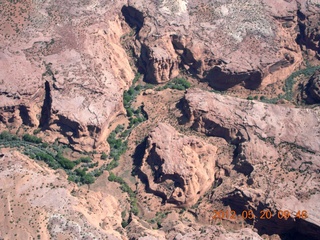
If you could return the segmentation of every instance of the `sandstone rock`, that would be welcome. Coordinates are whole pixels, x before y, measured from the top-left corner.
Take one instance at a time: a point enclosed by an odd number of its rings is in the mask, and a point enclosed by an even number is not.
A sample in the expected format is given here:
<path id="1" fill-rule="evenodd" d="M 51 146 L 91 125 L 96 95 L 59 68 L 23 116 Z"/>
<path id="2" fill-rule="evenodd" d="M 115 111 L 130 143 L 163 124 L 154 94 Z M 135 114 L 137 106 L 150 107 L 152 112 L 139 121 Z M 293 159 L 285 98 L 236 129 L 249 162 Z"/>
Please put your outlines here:
<path id="1" fill-rule="evenodd" d="M 87 189 L 79 188 L 74 184 L 69 183 L 62 172 L 58 172 L 43 166 L 15 151 L 11 152 L 2 148 L 3 155 L 0 159 L 0 179 L 2 183 L 0 189 L 0 193 L 3 203 L 0 207 L 1 218 L 0 231 L 1 237 L 5 239 L 26 239 L 35 238 L 39 235 L 44 239 L 60 239 L 65 238 L 78 239 L 82 238 L 91 239 L 122 239 L 120 234 L 113 229 L 121 226 L 121 212 L 118 200 L 114 197 L 108 194 L 95 192 Z"/>
<path id="2" fill-rule="evenodd" d="M 307 97 L 306 99 L 308 103 L 320 103 L 320 71 L 316 71 L 311 78 L 310 78 L 306 87 L 306 91 Z"/>
<path id="3" fill-rule="evenodd" d="M 2 46 L 0 50 L 0 89 L 1 127 L 10 126 L 17 128 L 22 123 L 31 127 L 39 127 L 44 130 L 49 129 L 60 133 L 59 138 L 63 137 L 76 147 L 89 150 L 93 147 L 105 142 L 110 122 L 119 114 L 124 112 L 122 104 L 122 92 L 127 88 L 134 76 L 126 54 L 120 43 L 120 38 L 124 31 L 121 24 L 123 20 L 119 15 L 123 2 L 88 1 L 84 3 L 64 2 L 66 1 L 44 3 L 37 1 L 27 1 L 17 4 L 11 1 L 7 1 L 2 4 L 0 22 L 1 30 L 0 39 Z M 10 113 L 8 107 L 12 108 L 15 115 L 13 120 Z M 7 19 L 6 14 L 12 14 L 11 20 Z"/>
<path id="4" fill-rule="evenodd" d="M 257 219 L 256 227 L 260 234 L 282 234 L 293 228 L 298 232 L 307 236 L 316 237 L 320 230 L 319 204 L 315 199 L 320 197 L 319 178 L 320 140 L 319 123 L 320 110 L 318 106 L 312 109 L 294 108 L 263 103 L 254 101 L 244 100 L 202 91 L 197 89 L 193 89 L 188 91 L 185 97 L 185 109 L 190 121 L 190 125 L 196 130 L 211 136 L 222 137 L 231 144 L 235 145 L 235 155 L 232 163 L 233 169 L 247 176 L 247 183 L 233 185 L 235 189 L 226 195 L 225 191 L 221 196 L 225 204 L 229 205 L 240 213 L 249 206 L 258 217 L 262 210 L 268 208 L 275 214 L 271 220 L 265 221 Z M 290 210 L 291 218 L 285 222 L 281 221 L 276 215 L 279 210 Z M 308 218 L 296 221 L 296 212 L 305 210 L 309 213 Z M 221 184 L 221 189 L 230 187 L 230 183 L 226 180 Z"/>
<path id="5" fill-rule="evenodd" d="M 176 75 L 178 65 L 183 65 L 189 72 L 206 81 L 213 87 L 221 90 L 230 88 L 236 85 L 241 85 L 252 90 L 286 78 L 293 70 L 299 66 L 302 60 L 301 50 L 295 40 L 299 32 L 296 27 L 298 23 L 297 11 L 299 7 L 317 6 L 309 1 L 300 1 L 298 6 L 296 1 L 289 2 L 285 1 L 266 1 L 262 0 L 244 1 L 227 0 L 210 2 L 199 0 L 191 2 L 185 1 L 142 1 L 130 0 L 124 12 L 127 22 L 136 29 L 137 37 L 142 46 L 141 51 L 140 62 L 145 71 L 147 81 L 161 83 L 168 80 Z"/>
<path id="6" fill-rule="evenodd" d="M 235 230 L 235 229 L 231 232 L 227 232 L 223 227 L 216 225 L 210 225 L 203 227 L 199 225 L 195 224 L 189 224 L 189 226 L 186 226 L 183 224 L 169 222 L 164 224 L 164 229 L 170 234 L 167 234 L 167 239 L 183 240 L 192 239 L 212 239 L 216 240 L 221 239 L 227 240 L 240 239 L 244 236 L 250 239 L 259 240 L 263 239 L 255 232 L 249 228 L 244 228 L 240 230 Z"/>
<path id="7" fill-rule="evenodd" d="M 153 240 L 165 240 L 165 232 L 164 232 L 160 230 L 152 230 L 149 225 L 149 227 L 143 225 L 148 225 L 147 223 L 139 221 L 139 219 L 138 218 L 133 216 L 133 218 L 127 228 L 129 235 L 128 233 L 128 237 L 131 239 L 148 240 L 148 239 Z"/>
<path id="8" fill-rule="evenodd" d="M 319 12 L 320 8 L 319 2 L 314 0 L 310 1 L 303 1 L 299 1 L 300 7 L 298 13 L 298 20 L 299 34 L 297 37 L 297 42 L 301 45 L 306 49 L 311 49 L 311 51 L 319 60 L 320 56 L 320 49 L 319 45 L 320 37 L 320 32 L 318 26 L 318 20 L 320 16 Z"/>
<path id="9" fill-rule="evenodd" d="M 152 83 L 162 83 L 166 82 L 175 77 L 179 74 L 179 63 L 177 54 L 175 52 L 173 46 L 172 48 L 170 37 L 160 42 L 160 41 L 152 43 L 154 46 L 149 48 L 142 44 L 141 60 L 145 63 L 144 67 L 146 73 L 145 80 Z"/>
<path id="10" fill-rule="evenodd" d="M 147 188 L 155 194 L 163 198 L 164 201 L 180 205 L 192 205 L 210 188 L 214 180 L 216 155 L 216 147 L 206 143 L 200 139 L 195 137 L 189 137 L 181 135 L 172 127 L 161 122 L 150 134 L 147 141 L 147 146 L 141 168 L 142 173 L 147 177 Z"/>

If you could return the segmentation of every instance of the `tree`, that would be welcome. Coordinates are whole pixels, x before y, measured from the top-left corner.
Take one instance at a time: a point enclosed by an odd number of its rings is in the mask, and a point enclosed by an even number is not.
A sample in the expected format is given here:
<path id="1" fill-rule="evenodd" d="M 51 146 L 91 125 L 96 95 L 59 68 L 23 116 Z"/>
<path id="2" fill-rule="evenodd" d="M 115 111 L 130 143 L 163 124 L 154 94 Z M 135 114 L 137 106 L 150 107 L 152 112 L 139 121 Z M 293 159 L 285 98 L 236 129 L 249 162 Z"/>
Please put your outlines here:
<path id="1" fill-rule="evenodd" d="M 105 152 L 102 152 L 101 157 L 102 160 L 106 160 L 108 156 Z"/>

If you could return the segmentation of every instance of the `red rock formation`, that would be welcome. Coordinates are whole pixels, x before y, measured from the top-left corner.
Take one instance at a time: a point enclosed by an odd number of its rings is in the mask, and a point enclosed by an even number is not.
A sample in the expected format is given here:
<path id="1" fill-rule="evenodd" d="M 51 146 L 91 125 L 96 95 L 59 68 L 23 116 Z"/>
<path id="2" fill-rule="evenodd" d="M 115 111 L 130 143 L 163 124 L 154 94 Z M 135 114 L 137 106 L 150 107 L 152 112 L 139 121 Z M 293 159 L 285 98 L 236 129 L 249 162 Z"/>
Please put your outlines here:
<path id="1" fill-rule="evenodd" d="M 148 190 L 161 197 L 166 202 L 186 206 L 193 205 L 210 187 L 214 181 L 216 154 L 216 147 L 206 143 L 200 139 L 195 137 L 189 137 L 181 135 L 171 126 L 161 123 L 151 132 L 147 140 L 147 146 L 143 160 L 141 170 L 147 177 L 147 186 Z"/>
<path id="2" fill-rule="evenodd" d="M 318 107 L 311 109 L 295 108 L 239 99 L 207 92 L 196 89 L 192 89 L 187 92 L 185 99 L 185 109 L 193 129 L 204 133 L 209 136 L 221 137 L 236 147 L 232 164 L 234 170 L 244 174 L 247 178 L 246 182 L 236 186 L 234 190 L 229 192 L 226 197 L 226 192 L 221 194 L 224 203 L 229 205 L 239 213 L 250 206 L 258 217 L 256 226 L 260 234 L 284 233 L 295 227 L 299 233 L 315 237 L 319 231 L 320 222 L 319 215 L 319 205 L 316 199 L 319 198 L 320 139 L 319 130 L 320 121 L 319 117 L 320 111 Z M 260 211 L 267 207 L 275 213 L 280 210 L 289 210 L 291 217 L 290 221 L 281 222 L 277 216 L 267 221 L 259 220 Z M 293 220 L 299 210 L 307 210 L 308 218 L 297 221 Z M 226 177 L 219 189 L 230 188 L 230 183 Z"/>
<path id="3" fill-rule="evenodd" d="M 10 126 L 17 129 L 21 123 L 31 127 L 38 127 L 51 130 L 51 141 L 61 137 L 67 143 L 73 143 L 74 147 L 89 150 L 101 143 L 105 144 L 105 140 L 109 131 L 108 127 L 111 121 L 119 114 L 124 112 L 122 104 L 122 93 L 130 84 L 134 76 L 126 54 L 119 41 L 124 32 L 121 25 L 122 20 L 119 14 L 123 3 L 96 3 L 89 1 L 84 4 L 78 4 L 62 1 L 45 4 L 38 2 L 25 1 L 17 4 L 11 1 L 6 1 L 2 6 L 0 22 L 1 31 L 0 40 L 3 44 L 0 50 L 0 87 L 1 129 Z M 7 112 L 8 106 L 11 110 Z"/>
<path id="4" fill-rule="evenodd" d="M 141 49 L 141 65 L 145 71 L 147 81 L 161 83 L 168 80 L 176 75 L 176 66 L 181 65 L 191 73 L 204 80 L 209 82 L 212 87 L 223 90 L 238 85 L 253 89 L 284 79 L 296 68 L 301 64 L 302 57 L 300 48 L 296 41 L 297 34 L 302 35 L 301 31 L 297 31 L 298 19 L 301 26 L 301 18 L 297 14 L 299 8 L 304 9 L 311 16 L 317 8 L 316 3 L 304 1 L 297 2 L 256 0 L 250 2 L 229 0 L 217 2 L 196 1 L 190 2 L 180 1 L 145 2 L 130 0 L 125 14 L 127 22 L 137 29 L 137 38 L 143 47 Z M 134 22 L 134 17 L 140 15 L 141 22 Z M 158 67 L 154 65 L 155 59 L 162 60 Z M 306 39 L 315 38 L 312 34 L 307 34 Z M 157 58 L 150 53 L 156 53 Z"/>

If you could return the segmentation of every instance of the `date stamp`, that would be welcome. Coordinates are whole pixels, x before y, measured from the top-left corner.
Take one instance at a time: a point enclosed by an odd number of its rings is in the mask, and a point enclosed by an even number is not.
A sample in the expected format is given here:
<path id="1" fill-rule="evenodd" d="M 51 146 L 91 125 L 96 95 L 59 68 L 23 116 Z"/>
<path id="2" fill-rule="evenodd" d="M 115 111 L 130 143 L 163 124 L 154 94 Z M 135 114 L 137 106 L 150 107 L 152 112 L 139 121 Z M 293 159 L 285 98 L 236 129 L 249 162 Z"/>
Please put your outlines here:
<path id="1" fill-rule="evenodd" d="M 296 212 L 291 212 L 288 210 L 279 210 L 274 214 L 272 214 L 271 210 L 267 209 L 263 209 L 265 210 L 261 210 L 259 214 L 255 214 L 252 210 L 244 210 L 239 214 L 235 213 L 237 212 L 233 210 L 215 210 L 213 211 L 212 220 L 224 219 L 229 220 L 240 220 L 238 219 L 247 220 L 252 220 L 256 219 L 267 220 L 273 218 L 277 218 L 283 220 L 287 220 L 290 218 L 304 219 L 308 218 L 308 214 L 306 210 L 300 210 Z"/>

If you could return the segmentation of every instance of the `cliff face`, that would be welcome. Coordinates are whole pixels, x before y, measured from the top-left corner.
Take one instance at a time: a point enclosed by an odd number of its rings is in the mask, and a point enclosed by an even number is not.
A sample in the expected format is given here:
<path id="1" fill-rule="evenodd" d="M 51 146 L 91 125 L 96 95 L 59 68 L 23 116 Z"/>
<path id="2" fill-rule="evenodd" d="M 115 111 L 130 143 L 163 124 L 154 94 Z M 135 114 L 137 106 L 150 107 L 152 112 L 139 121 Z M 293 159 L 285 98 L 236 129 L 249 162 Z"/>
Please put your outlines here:
<path id="1" fill-rule="evenodd" d="M 16 3 L 7 0 L 2 6 L 1 18 L 0 22 L 1 30 L 0 69 L 0 92 L 1 124 L 17 128 L 22 123 L 28 126 L 51 130 L 53 142 L 58 136 L 68 143 L 73 144 L 75 148 L 80 148 L 90 150 L 93 146 L 97 146 L 106 139 L 109 124 L 118 114 L 123 112 L 122 101 L 122 93 L 130 84 L 134 76 L 126 54 L 119 41 L 124 32 L 121 24 L 122 20 L 120 15 L 122 3 L 118 1 L 115 5 L 110 3 L 89 1 L 76 3 L 62 1 L 43 4 L 39 2 L 27 1 Z"/>
<path id="2" fill-rule="evenodd" d="M 254 94 L 256 98 L 285 92 L 293 96 L 299 89 L 307 103 L 316 104 L 320 101 L 319 71 L 314 74 L 305 86 L 302 72 L 295 72 L 290 88 L 281 91 L 282 82 L 307 60 L 314 65 L 319 57 L 319 28 L 320 6 L 318 0 L 194 0 L 131 0 L 125 1 L 91 0 L 69 1 L 55 0 L 9 0 L 0 2 L 0 132 L 6 130 L 19 135 L 35 132 L 44 140 L 40 148 L 47 149 L 47 143 L 59 142 L 70 147 L 63 154 L 72 160 L 78 159 L 72 171 L 77 172 L 77 179 L 81 179 L 83 172 L 93 174 L 96 180 L 94 184 L 79 186 L 65 179 L 71 170 L 53 170 L 34 159 L 30 159 L 17 152 L 26 142 L 22 141 L 3 144 L 0 150 L 0 196 L 4 203 L 0 207 L 0 238 L 11 239 L 37 238 L 39 234 L 44 239 L 208 239 L 239 239 L 244 236 L 263 240 L 266 233 L 271 240 L 275 233 L 288 238 L 295 234 L 297 239 L 318 238 L 320 230 L 319 180 L 320 156 L 319 107 L 315 105 L 311 108 L 273 105 L 220 95 L 197 89 L 178 91 L 179 86 L 150 89 L 139 81 L 128 91 L 126 108 L 130 106 L 127 116 L 123 104 L 123 92 L 131 86 L 135 69 L 142 73 L 146 82 L 162 84 L 182 74 L 192 87 L 197 86 L 207 90 L 211 87 L 235 95 Z M 214 210 L 226 211 L 235 210 L 237 217 L 235 221 L 224 216 L 213 221 Z M 122 124 L 113 135 L 113 152 L 107 152 L 106 138 L 116 124 Z M 242 219 L 242 212 L 252 210 L 257 219 Z M 261 211 L 267 209 L 273 212 L 271 219 L 260 219 Z M 292 215 L 286 220 L 279 219 L 278 212 L 288 210 Z M 308 211 L 307 218 L 296 217 L 300 211 Z M 92 160 L 81 159 L 78 152 L 84 153 Z M 117 176 L 108 178 L 110 170 Z M 146 146 L 141 143 L 141 139 L 146 139 Z M 31 149 L 37 144 L 28 143 Z"/>
<path id="3" fill-rule="evenodd" d="M 147 140 L 147 146 L 141 168 L 142 174 L 146 175 L 147 179 L 147 188 L 162 198 L 166 202 L 184 206 L 191 206 L 210 188 L 214 181 L 215 172 L 216 148 L 210 144 L 205 143 L 201 139 L 194 137 L 189 137 L 181 135 L 172 126 L 161 123 L 151 132 Z"/>
<path id="4" fill-rule="evenodd" d="M 185 99 L 185 110 L 192 128 L 209 136 L 214 136 L 223 138 L 231 144 L 235 146 L 234 157 L 231 165 L 235 171 L 245 176 L 246 183 L 237 187 L 221 198 L 234 209 L 243 210 L 248 203 L 256 214 L 267 207 L 276 212 L 285 208 L 295 214 L 302 208 L 308 212 L 309 217 L 303 221 L 293 222 L 295 221 L 282 222 L 276 217 L 269 221 L 258 220 L 257 227 L 262 235 L 267 232 L 282 233 L 293 227 L 297 228 L 299 232 L 315 237 L 319 231 L 320 222 L 317 199 L 320 191 L 318 184 L 319 174 L 320 145 L 319 128 L 320 121 L 319 117 L 320 111 L 318 107 L 311 109 L 301 109 L 262 103 L 260 102 L 244 100 L 193 89 L 187 92 Z M 221 184 L 222 188 L 228 185 Z"/>
<path id="5" fill-rule="evenodd" d="M 299 33 L 297 37 L 297 42 L 301 45 L 304 50 L 310 49 L 309 55 L 314 56 L 319 59 L 320 55 L 319 41 L 320 39 L 320 33 L 316 23 L 319 18 L 319 4 L 316 0 L 308 1 L 303 1 L 299 0 L 298 3 L 300 8 L 297 13 L 298 21 Z"/>
<path id="6" fill-rule="evenodd" d="M 176 76 L 176 70 L 178 65 L 189 71 L 200 79 L 208 82 L 214 88 L 224 90 L 239 85 L 249 89 L 255 89 L 286 78 L 295 69 L 300 66 L 302 59 L 302 53 L 299 45 L 305 45 L 304 50 L 309 49 L 317 54 L 317 41 L 316 25 L 314 19 L 318 17 L 318 5 L 311 1 L 265 1 L 261 0 L 249 1 L 237 1 L 229 0 L 209 2 L 200 0 L 191 2 L 183 1 L 165 1 L 155 2 L 130 0 L 124 14 L 128 23 L 136 29 L 138 45 L 141 45 L 140 65 L 145 71 L 147 81 L 161 83 Z M 133 21 L 138 14 L 140 21 Z"/>
<path id="7" fill-rule="evenodd" d="M 315 104 L 320 102 L 320 71 L 316 71 L 311 77 L 305 87 L 302 94 L 307 103 L 311 104 Z"/>
<path id="8" fill-rule="evenodd" d="M 302 50 L 308 52 L 309 56 L 317 56 L 319 42 L 316 20 L 319 16 L 317 1 L 271 1 L 255 0 L 251 2 L 230 0 L 210 2 L 200 0 L 192 2 L 182 1 L 121 1 L 114 3 L 104 1 L 56 2 L 49 1 L 45 3 L 30 1 L 19 2 L 11 1 L 4 2 L 0 21 L 2 45 L 0 51 L 0 110 L 1 128 L 8 126 L 16 130 L 23 124 L 35 128 L 49 129 L 52 141 L 59 138 L 65 143 L 71 143 L 76 148 L 89 150 L 102 144 L 108 133 L 108 127 L 116 116 L 124 112 L 122 105 L 122 92 L 130 85 L 133 75 L 128 56 L 121 44 L 121 37 L 130 31 L 125 22 L 130 26 L 135 39 L 131 46 L 138 59 L 138 68 L 145 73 L 145 80 L 154 83 L 163 83 L 177 76 L 181 68 L 187 70 L 201 81 L 206 81 L 214 88 L 223 90 L 240 85 L 250 89 L 257 89 L 284 79 L 302 63 Z"/>

